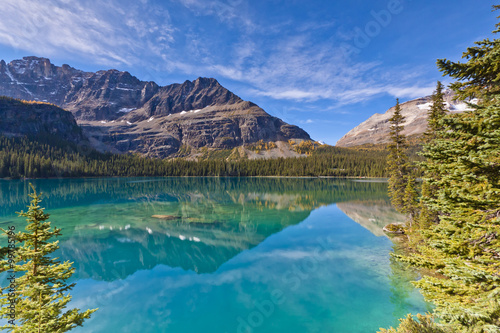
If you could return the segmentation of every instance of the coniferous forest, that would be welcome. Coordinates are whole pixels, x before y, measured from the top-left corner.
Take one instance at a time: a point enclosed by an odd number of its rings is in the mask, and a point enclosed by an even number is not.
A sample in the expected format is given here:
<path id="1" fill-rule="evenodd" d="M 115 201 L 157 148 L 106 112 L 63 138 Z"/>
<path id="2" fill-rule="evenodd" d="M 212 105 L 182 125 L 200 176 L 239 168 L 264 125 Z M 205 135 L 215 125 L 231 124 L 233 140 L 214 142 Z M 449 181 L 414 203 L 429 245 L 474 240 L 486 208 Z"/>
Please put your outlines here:
<path id="1" fill-rule="evenodd" d="M 229 161 L 222 159 L 212 159 L 201 161 L 190 161 L 183 159 L 177 159 L 165 160 L 142 157 L 138 155 L 120 155 L 108 153 L 100 153 L 92 149 L 87 149 L 46 135 L 42 137 L 30 138 L 14 138 L 0 137 L 0 178 L 81 177 L 122 176 L 307 176 L 368 177 L 382 177 L 386 174 L 385 167 L 386 153 L 379 151 L 365 151 L 327 146 L 321 146 L 314 150 L 310 156 L 298 158 L 284 158 L 260 160 L 251 160 L 243 159 L 235 161 Z"/>
<path id="2" fill-rule="evenodd" d="M 438 82 L 429 114 L 428 130 L 425 134 L 421 163 L 412 163 L 404 158 L 404 139 L 397 135 L 404 120 L 395 116 L 391 119 L 393 131 L 393 143 L 389 161 L 391 177 L 389 181 L 391 200 L 395 208 L 407 215 L 408 221 L 405 228 L 410 254 L 396 256 L 400 261 L 424 270 L 423 277 L 415 283 L 426 299 L 435 305 L 433 313 L 426 316 L 418 315 L 416 320 L 410 315 L 402 320 L 398 329 L 380 330 L 386 333 L 433 333 L 470 332 L 479 333 L 500 332 L 500 92 L 499 85 L 500 39 L 487 39 L 476 43 L 463 54 L 464 63 L 442 59 L 438 60 L 437 65 L 443 74 L 457 80 L 450 86 L 463 101 L 478 99 L 478 104 L 468 103 L 473 110 L 458 114 L 447 114 L 443 101 L 442 84 Z M 422 176 L 421 193 L 417 198 L 413 173 L 417 168 Z M 496 25 L 495 35 L 500 32 L 500 24 Z"/>

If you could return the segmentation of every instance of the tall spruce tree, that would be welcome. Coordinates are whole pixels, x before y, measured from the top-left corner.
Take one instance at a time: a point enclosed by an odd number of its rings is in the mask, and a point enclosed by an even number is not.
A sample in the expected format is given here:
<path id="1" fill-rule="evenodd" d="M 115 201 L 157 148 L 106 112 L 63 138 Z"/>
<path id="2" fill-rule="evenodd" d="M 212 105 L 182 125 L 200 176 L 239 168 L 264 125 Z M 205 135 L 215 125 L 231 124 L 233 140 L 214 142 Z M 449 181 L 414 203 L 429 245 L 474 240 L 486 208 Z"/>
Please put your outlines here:
<path id="1" fill-rule="evenodd" d="M 407 145 L 406 137 L 402 133 L 404 129 L 403 122 L 404 124 L 405 119 L 401 112 L 401 108 L 399 103 L 399 99 L 397 99 L 393 116 L 389 120 L 391 124 L 390 130 L 391 142 L 388 147 L 389 149 L 389 154 L 387 160 L 387 168 L 390 176 L 389 181 L 389 193 L 392 205 L 400 212 L 404 209 L 404 196 L 406 185 L 407 159 L 405 152 Z"/>
<path id="2" fill-rule="evenodd" d="M 443 129 L 439 121 L 446 115 L 447 111 L 445 106 L 444 97 L 443 87 L 442 83 L 438 80 L 435 91 L 431 98 L 432 105 L 428 112 L 428 124 L 426 132 L 424 134 L 425 141 L 428 142 L 434 139 L 436 139 L 437 133 Z"/>
<path id="3" fill-rule="evenodd" d="M 391 202 L 395 209 L 402 213 L 407 214 L 411 226 L 414 216 L 415 218 L 416 200 L 417 194 L 414 187 L 415 183 L 411 173 L 410 164 L 406 152 L 408 146 L 406 136 L 402 133 L 404 129 L 403 123 L 405 119 L 401 112 L 401 107 L 398 98 L 397 100 L 393 116 L 389 120 L 391 124 L 390 132 L 391 142 L 388 147 L 389 153 L 387 160 L 387 168 L 389 176 L 388 185 L 389 194 Z"/>
<path id="4" fill-rule="evenodd" d="M 51 229 L 51 223 L 46 221 L 49 217 L 40 206 L 41 195 L 36 193 L 34 187 L 30 184 L 33 190 L 30 196 L 32 200 L 27 212 L 17 213 L 27 219 L 26 231 L 15 234 L 14 238 L 18 246 L 13 254 L 11 263 L 6 259 L 2 260 L 0 264 L 3 270 L 12 271 L 16 277 L 12 292 L 9 288 L 3 289 L 0 298 L 0 317 L 11 320 L 9 324 L 0 327 L 11 332 L 17 332 L 60 333 L 69 331 L 77 326 L 81 326 L 84 320 L 89 318 L 98 309 L 88 310 L 82 312 L 78 309 L 65 309 L 72 298 L 69 292 L 76 284 L 67 284 L 66 280 L 71 277 L 74 271 L 70 262 L 61 263 L 58 259 L 50 256 L 53 252 L 59 248 L 58 241 L 50 242 L 50 238 L 61 235 L 61 229 L 57 228 Z M 15 303 L 15 320 L 12 322 L 10 304 Z"/>
<path id="5" fill-rule="evenodd" d="M 442 118 L 447 114 L 444 99 L 443 87 L 442 83 L 438 80 L 435 91 L 431 98 L 432 105 L 428 113 L 428 124 L 426 132 L 424 134 L 424 142 L 428 144 L 438 139 L 439 133 L 443 132 L 444 128 L 441 122 Z M 432 210 L 429 206 L 429 201 L 434 198 L 437 191 L 437 187 L 430 184 L 437 175 L 423 171 L 422 180 L 422 187 L 419 208 L 419 219 L 418 224 L 420 228 L 428 228 L 429 226 L 438 222 L 438 212 Z M 427 149 L 424 144 L 424 153 Z"/>

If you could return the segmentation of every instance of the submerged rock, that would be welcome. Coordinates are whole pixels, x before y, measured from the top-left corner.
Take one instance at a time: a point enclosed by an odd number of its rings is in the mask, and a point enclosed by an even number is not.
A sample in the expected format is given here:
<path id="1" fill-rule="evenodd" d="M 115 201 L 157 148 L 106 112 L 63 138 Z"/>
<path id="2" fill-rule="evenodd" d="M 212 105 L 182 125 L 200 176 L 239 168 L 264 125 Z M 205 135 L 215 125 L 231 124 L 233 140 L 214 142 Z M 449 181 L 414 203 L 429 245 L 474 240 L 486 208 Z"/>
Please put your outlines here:
<path id="1" fill-rule="evenodd" d="M 165 220 L 178 220 L 182 218 L 180 216 L 166 215 L 153 215 L 150 217 Z"/>
<path id="2" fill-rule="evenodd" d="M 404 234 L 405 232 L 404 227 L 405 229 L 405 224 L 403 223 L 391 223 L 383 227 L 383 231 L 387 233 L 396 234 Z"/>

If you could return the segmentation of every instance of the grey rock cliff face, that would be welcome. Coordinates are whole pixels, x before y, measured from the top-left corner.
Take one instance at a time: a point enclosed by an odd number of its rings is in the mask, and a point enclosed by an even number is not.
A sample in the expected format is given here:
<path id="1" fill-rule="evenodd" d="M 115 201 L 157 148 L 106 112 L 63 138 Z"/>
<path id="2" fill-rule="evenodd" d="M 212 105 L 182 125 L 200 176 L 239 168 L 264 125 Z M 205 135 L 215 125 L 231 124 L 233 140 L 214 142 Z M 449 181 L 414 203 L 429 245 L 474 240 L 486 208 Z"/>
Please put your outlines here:
<path id="1" fill-rule="evenodd" d="M 287 124 L 281 120 L 270 115 L 253 103 L 244 101 L 221 85 L 214 78 L 199 78 L 192 81 L 160 87 L 156 83 L 141 81 L 129 73 L 116 70 L 99 71 L 95 73 L 85 72 L 73 68 L 68 65 L 55 66 L 46 58 L 26 57 L 9 63 L 2 60 L 0 64 L 0 94 L 21 99 L 44 101 L 55 104 L 71 112 L 97 149 L 119 153 L 134 152 L 157 157 L 167 157 L 177 152 L 181 146 L 219 148 L 229 149 L 261 140 L 270 141 L 286 141 L 290 139 L 310 140 L 310 136 L 299 127 Z"/>
<path id="2" fill-rule="evenodd" d="M 349 147 L 367 144 L 382 144 L 390 142 L 390 125 L 389 120 L 394 113 L 395 108 L 393 107 L 383 114 L 376 113 L 368 119 L 350 131 L 339 140 L 335 145 L 339 147 Z M 404 130 L 403 134 L 408 136 L 421 135 L 427 130 L 427 124 L 428 112 L 431 106 L 431 98 L 428 96 L 406 102 L 401 104 L 401 114 L 405 117 Z M 463 102 L 453 100 L 454 96 L 453 92 L 449 90 L 445 92 L 445 104 L 449 112 L 456 113 L 470 110 L 470 106 Z"/>
<path id="3" fill-rule="evenodd" d="M 94 74 L 84 81 L 79 87 L 72 90 L 65 99 L 64 107 L 73 113 L 78 120 L 111 120 L 118 119 L 126 113 L 136 109 L 142 106 L 158 91 L 159 87 L 153 82 L 143 82 L 134 77 L 127 72 L 120 72 L 116 70 L 111 70 L 107 71 L 100 71 Z"/>
<path id="4" fill-rule="evenodd" d="M 81 129 L 77 124 L 72 114 L 54 105 L 38 103 L 27 103 L 12 99 L 0 98 L 0 133 L 6 136 L 13 137 L 22 136 L 26 135 L 35 137 L 39 135 L 45 135 L 49 134 L 74 143 L 81 143 L 87 140 Z"/>
<path id="5" fill-rule="evenodd" d="M 94 140 L 105 144 L 104 150 L 123 152 L 133 151 L 152 156 L 166 157 L 177 152 L 181 146 L 189 146 L 195 148 L 205 147 L 209 148 L 230 149 L 259 141 L 286 141 L 291 138 L 309 140 L 309 135 L 300 128 L 285 123 L 279 119 L 271 116 L 257 106 L 248 102 L 241 101 L 235 104 L 207 106 L 202 109 L 183 111 L 166 115 L 154 116 L 144 120 L 133 111 L 122 119 L 97 126 L 95 122 L 81 122 L 87 135 Z M 137 110 L 138 115 L 142 115 L 143 110 Z"/>

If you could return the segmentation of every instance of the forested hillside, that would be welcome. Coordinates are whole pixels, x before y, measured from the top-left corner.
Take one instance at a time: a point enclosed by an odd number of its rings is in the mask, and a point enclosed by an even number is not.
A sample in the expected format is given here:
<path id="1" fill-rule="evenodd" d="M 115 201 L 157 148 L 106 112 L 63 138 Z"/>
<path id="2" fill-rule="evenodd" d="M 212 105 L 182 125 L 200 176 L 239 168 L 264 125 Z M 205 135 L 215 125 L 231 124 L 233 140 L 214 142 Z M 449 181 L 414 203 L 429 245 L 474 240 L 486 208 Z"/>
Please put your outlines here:
<path id="1" fill-rule="evenodd" d="M 0 137 L 0 177 L 5 178 L 72 177 L 119 176 L 296 176 L 381 177 L 385 176 L 385 161 L 386 155 L 384 151 L 356 150 L 326 146 L 321 146 L 313 150 L 310 156 L 301 158 L 281 158 L 269 160 L 246 160 L 228 161 L 224 159 L 214 159 L 196 162 L 183 159 L 164 160 L 142 157 L 138 155 L 121 155 L 106 153 L 100 153 L 92 149 L 85 149 L 72 143 L 61 141 L 49 136 L 33 138 L 14 138 Z"/>

